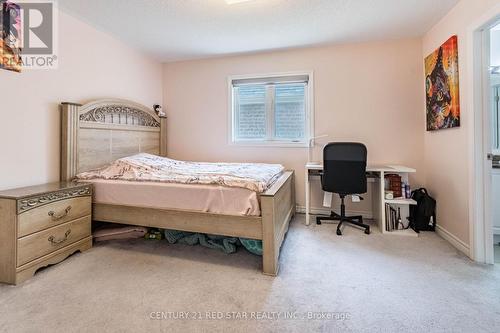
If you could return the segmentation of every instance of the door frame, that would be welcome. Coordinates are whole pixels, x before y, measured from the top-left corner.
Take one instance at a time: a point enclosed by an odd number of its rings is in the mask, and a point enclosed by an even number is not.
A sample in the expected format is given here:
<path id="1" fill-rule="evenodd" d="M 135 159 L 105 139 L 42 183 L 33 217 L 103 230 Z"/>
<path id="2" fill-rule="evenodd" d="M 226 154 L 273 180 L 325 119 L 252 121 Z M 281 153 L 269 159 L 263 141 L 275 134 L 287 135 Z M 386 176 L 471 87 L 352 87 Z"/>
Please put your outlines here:
<path id="1" fill-rule="evenodd" d="M 471 25 L 467 32 L 467 60 L 467 83 L 471 83 L 467 95 L 467 109 L 471 113 L 468 128 L 469 158 L 469 220 L 470 242 L 470 257 L 479 263 L 493 264 L 493 236 L 492 207 L 491 203 L 492 191 L 491 161 L 487 160 L 487 154 L 492 150 L 491 139 L 491 128 L 490 99 L 491 93 L 489 71 L 489 54 L 490 46 L 489 29 L 496 23 L 500 23 L 500 4 L 490 9 L 486 14 Z"/>

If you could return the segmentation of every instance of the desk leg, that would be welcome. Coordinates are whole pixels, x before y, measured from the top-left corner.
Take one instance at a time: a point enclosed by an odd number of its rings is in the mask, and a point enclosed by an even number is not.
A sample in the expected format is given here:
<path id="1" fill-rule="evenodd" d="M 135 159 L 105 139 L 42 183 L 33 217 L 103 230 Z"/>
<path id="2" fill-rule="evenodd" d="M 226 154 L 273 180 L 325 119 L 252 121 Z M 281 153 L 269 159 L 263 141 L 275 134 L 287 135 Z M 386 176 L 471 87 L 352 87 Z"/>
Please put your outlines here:
<path id="1" fill-rule="evenodd" d="M 306 200 L 305 207 L 306 221 L 306 225 L 310 225 L 310 186 L 309 175 L 309 171 L 306 167 L 305 174 L 305 202 Z"/>

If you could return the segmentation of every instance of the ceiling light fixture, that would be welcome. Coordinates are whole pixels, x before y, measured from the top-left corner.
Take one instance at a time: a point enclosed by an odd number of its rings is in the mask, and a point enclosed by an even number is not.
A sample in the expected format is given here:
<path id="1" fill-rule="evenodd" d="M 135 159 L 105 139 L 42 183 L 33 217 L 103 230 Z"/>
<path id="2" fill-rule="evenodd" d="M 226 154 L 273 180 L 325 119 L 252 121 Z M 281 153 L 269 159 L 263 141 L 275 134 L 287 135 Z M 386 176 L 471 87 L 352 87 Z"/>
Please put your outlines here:
<path id="1" fill-rule="evenodd" d="M 255 0 L 225 0 L 228 5 L 236 4 L 246 2 L 253 1 Z"/>

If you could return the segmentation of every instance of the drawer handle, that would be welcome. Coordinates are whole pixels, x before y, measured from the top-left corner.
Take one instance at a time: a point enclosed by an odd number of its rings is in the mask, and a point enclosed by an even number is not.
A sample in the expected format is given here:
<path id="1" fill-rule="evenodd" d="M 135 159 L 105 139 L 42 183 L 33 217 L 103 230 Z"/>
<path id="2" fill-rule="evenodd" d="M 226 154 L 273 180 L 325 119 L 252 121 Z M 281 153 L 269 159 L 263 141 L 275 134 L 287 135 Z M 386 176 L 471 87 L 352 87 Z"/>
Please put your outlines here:
<path id="1" fill-rule="evenodd" d="M 57 213 L 53 211 L 49 211 L 48 214 L 52 219 L 53 221 L 57 221 L 62 219 L 67 216 L 72 208 L 73 207 L 69 206 L 64 210 L 64 212 L 60 214 L 55 214 Z"/>
<path id="2" fill-rule="evenodd" d="M 51 245 L 58 245 L 64 243 L 66 241 L 67 241 L 69 234 L 70 236 L 71 231 L 70 229 L 66 231 L 64 238 L 57 240 L 56 241 L 54 236 L 50 236 L 48 239 L 49 242 L 53 244 Z"/>

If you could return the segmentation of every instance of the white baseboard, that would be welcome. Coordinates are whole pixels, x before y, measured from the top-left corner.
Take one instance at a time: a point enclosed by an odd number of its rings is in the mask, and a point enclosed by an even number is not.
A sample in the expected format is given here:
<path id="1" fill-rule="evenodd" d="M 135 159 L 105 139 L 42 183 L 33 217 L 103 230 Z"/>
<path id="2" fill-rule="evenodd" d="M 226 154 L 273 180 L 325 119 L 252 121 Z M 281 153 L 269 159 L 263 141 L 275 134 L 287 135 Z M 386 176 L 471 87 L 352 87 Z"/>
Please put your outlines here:
<path id="1" fill-rule="evenodd" d="M 469 245 L 464 242 L 444 228 L 438 225 L 436 225 L 436 233 L 440 236 L 447 241 L 457 249 L 469 257 L 471 257 L 470 253 L 470 249 Z"/>
<path id="2" fill-rule="evenodd" d="M 330 208 L 323 207 L 321 208 L 317 208 L 311 207 L 310 209 L 310 213 L 314 215 L 330 215 L 330 214 L 332 210 L 337 211 L 334 207 Z M 374 214 L 370 211 L 357 211 L 347 210 L 345 215 L 360 215 L 364 218 L 368 219 L 372 219 Z M 299 213 L 305 213 L 305 206 L 301 206 L 297 205 L 296 208 L 296 212 Z"/>

